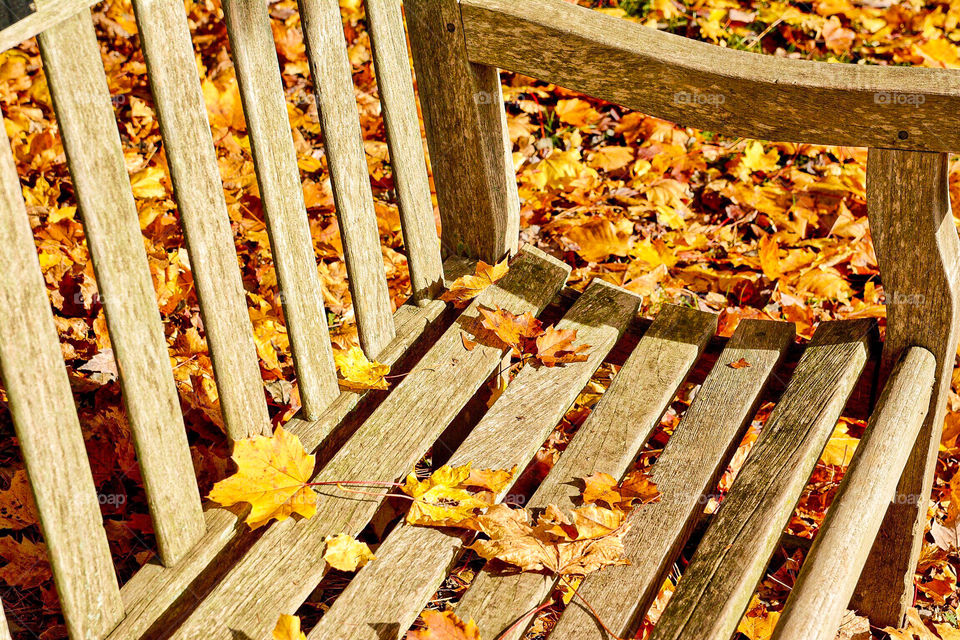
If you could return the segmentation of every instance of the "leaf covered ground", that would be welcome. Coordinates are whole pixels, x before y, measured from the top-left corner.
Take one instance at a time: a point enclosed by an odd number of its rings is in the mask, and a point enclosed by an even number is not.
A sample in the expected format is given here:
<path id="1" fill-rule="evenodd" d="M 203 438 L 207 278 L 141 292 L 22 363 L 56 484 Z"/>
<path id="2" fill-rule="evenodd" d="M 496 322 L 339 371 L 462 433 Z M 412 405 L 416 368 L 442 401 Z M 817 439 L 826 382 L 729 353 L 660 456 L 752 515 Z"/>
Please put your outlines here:
<path id="1" fill-rule="evenodd" d="M 884 296 L 865 214 L 865 150 L 732 139 L 682 127 L 520 76 L 502 75 L 522 207 L 522 237 L 575 266 L 569 284 L 581 289 L 597 276 L 643 295 L 643 312 L 652 315 L 666 302 L 720 312 L 722 331 L 729 336 L 741 318 L 789 319 L 806 338 L 820 319 L 884 316 Z M 116 564 L 123 582 L 152 556 L 153 538 L 102 309 L 35 41 L 0 55 L 0 102 L 12 142 Z M 204 494 L 234 470 L 224 434 L 188 256 L 178 218 L 129 0 L 104 0 L 94 14 L 192 448 L 194 463 Z M 769 54 L 830 61 L 960 68 L 960 1 L 830 0 L 784 2 L 713 0 L 579 0 L 581 4 L 655 28 L 721 45 Z M 267 394 L 275 424 L 283 424 L 299 407 L 288 341 L 279 307 L 277 282 L 219 3 L 215 0 L 186 0 Z M 344 362 L 357 341 L 328 173 L 294 0 L 269 3 L 332 336 Z M 0 432 L 0 595 L 16 638 L 65 638 L 42 541 L 8 412 L 1 411 Z M 943 638 L 956 631 L 960 561 L 960 395 L 951 394 L 923 553 L 916 577 L 918 610 Z M 410 295 L 395 195 L 361 0 L 340 0 L 376 207 L 385 267 L 395 305 Z M 797 544 L 779 551 L 740 630 L 753 640 L 765 637 L 795 578 L 799 561 L 834 495 L 863 423 L 843 420 L 788 526 Z M 530 486 L 546 471 L 617 371 L 604 364 L 521 480 Z M 435 597 L 433 609 L 459 596 L 479 565 L 468 557 Z M 686 408 L 692 389 L 683 390 L 647 449 L 654 456 Z M 304 620 L 315 619 L 341 586 L 334 573 L 304 606 Z M 717 492 L 721 498 L 770 409 L 762 409 Z M 955 211 L 960 205 L 960 162 L 952 157 L 951 190 Z M 537 618 L 530 637 L 546 632 L 557 615 L 551 608 Z M 654 607 L 653 618 L 673 589 L 669 581 Z"/>

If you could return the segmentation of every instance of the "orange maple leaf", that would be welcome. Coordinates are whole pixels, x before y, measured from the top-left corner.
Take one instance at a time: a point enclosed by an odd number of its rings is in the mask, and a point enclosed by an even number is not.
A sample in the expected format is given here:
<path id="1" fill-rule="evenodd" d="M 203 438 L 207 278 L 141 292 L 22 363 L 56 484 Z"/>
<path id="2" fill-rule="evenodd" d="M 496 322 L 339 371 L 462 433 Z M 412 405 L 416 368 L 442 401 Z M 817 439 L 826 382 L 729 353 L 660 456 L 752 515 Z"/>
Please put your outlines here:
<path id="1" fill-rule="evenodd" d="M 459 308 L 464 307 L 469 301 L 478 296 L 487 288 L 505 276 L 509 270 L 508 259 L 495 265 L 491 265 L 479 260 L 474 273 L 456 279 L 450 286 L 448 290 L 441 295 L 441 300 L 452 302 Z"/>
<path id="2" fill-rule="evenodd" d="M 317 508 L 315 490 L 308 484 L 314 471 L 315 457 L 307 453 L 297 436 L 279 427 L 272 437 L 259 436 L 236 442 L 232 456 L 238 467 L 237 472 L 214 486 L 208 497 L 225 507 L 244 502 L 251 504 L 251 510 L 245 520 L 252 529 L 268 523 L 271 519 L 284 520 L 296 512 L 307 519 L 315 515 Z"/>
<path id="3" fill-rule="evenodd" d="M 610 508 L 628 511 L 636 503 L 647 503 L 659 500 L 660 494 L 657 486 L 649 474 L 641 470 L 634 470 L 627 474 L 623 481 L 618 483 L 614 477 L 602 472 L 597 472 L 582 479 L 585 485 L 582 497 L 584 503 L 606 503 Z"/>
<path id="4" fill-rule="evenodd" d="M 426 610 L 421 615 L 424 625 L 424 629 L 410 631 L 407 636 L 407 640 L 481 640 L 478 628 L 472 619 L 464 623 L 453 611 L 444 611 Z"/>
<path id="5" fill-rule="evenodd" d="M 541 336 L 536 337 L 536 358 L 547 367 L 552 367 L 560 364 L 587 361 L 587 355 L 583 352 L 589 349 L 590 345 L 573 345 L 577 335 L 577 329 L 560 330 L 553 327 L 548 327 Z"/>
<path id="6" fill-rule="evenodd" d="M 524 353 L 522 338 L 536 338 L 543 333 L 543 325 L 532 313 L 528 312 L 518 316 L 498 306 L 493 310 L 482 307 L 478 308 L 483 317 L 482 326 L 494 333 L 504 345 L 512 347 L 519 354 Z"/>

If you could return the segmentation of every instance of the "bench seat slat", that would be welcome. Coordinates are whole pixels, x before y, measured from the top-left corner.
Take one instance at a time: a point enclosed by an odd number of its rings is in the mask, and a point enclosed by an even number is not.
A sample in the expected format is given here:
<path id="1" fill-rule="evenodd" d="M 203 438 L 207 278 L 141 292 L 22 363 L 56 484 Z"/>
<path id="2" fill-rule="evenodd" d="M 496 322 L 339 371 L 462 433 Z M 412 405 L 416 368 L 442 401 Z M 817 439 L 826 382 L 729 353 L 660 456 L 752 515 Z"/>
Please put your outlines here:
<path id="1" fill-rule="evenodd" d="M 462 343 L 461 333 L 475 334 L 480 328 L 478 305 L 499 306 L 515 313 L 540 312 L 564 283 L 571 268 L 536 249 L 526 248 L 513 264 L 508 274 L 474 301 L 448 329 L 316 477 L 318 481 L 344 480 L 395 481 L 409 471 L 498 366 L 506 350 L 482 344 L 467 352 Z M 328 570 L 322 558 L 325 536 L 343 533 L 357 535 L 375 513 L 383 498 L 353 496 L 334 490 L 321 493 L 316 516 L 308 520 L 275 522 L 257 541 L 250 551 L 216 586 L 171 638 L 190 640 L 196 638 L 233 640 L 239 632 L 253 638 L 264 637 L 277 621 L 274 614 L 291 613 L 306 599 Z"/>
<path id="2" fill-rule="evenodd" d="M 123 610 L 96 491 L 59 342 L 9 140 L 5 128 L 0 133 L 0 264 L 4 265 L 0 283 L 0 373 L 41 522 L 44 537 L 67 627 L 74 637 L 101 638 L 121 619 Z"/>
<path id="3" fill-rule="evenodd" d="M 653 632 L 652 640 L 727 640 L 733 635 L 781 535 L 854 387 L 867 360 L 874 323 L 871 319 L 821 323 L 803 355 L 783 396 L 768 420 L 758 440 L 700 544 Z"/>
<path id="4" fill-rule="evenodd" d="M 644 443 L 655 428 L 716 330 L 717 315 L 675 306 L 666 306 L 647 331 L 593 411 L 581 427 L 526 506 L 539 510 L 553 503 L 563 508 L 573 507 L 572 498 L 580 493 L 573 480 L 600 470 L 619 478 L 625 473 Z M 553 577 L 532 573 L 497 576 L 481 571 L 457 607 L 458 614 L 464 619 L 474 619 L 484 637 L 495 637 L 543 599 L 554 583 Z"/>
<path id="5" fill-rule="evenodd" d="M 160 554 L 165 564 L 174 565 L 203 534 L 204 526 L 197 485 L 145 247 L 90 11 L 86 9 L 39 35 L 41 54 L 93 263 L 106 314 L 109 334 L 117 361 L 123 395 Z"/>
<path id="6" fill-rule="evenodd" d="M 897 484 L 926 416 L 935 381 L 936 359 L 928 350 L 916 347 L 909 350 L 893 371 L 849 466 L 836 496 L 805 560 L 774 634 L 774 640 L 831 640 L 836 637 L 841 621 L 880 526 L 887 506 L 895 495 Z"/>
<path id="7" fill-rule="evenodd" d="M 223 8 L 256 170 L 257 178 L 281 294 L 284 317 L 291 345 L 304 415 L 311 419 L 317 418 L 339 393 L 316 262 L 297 161 L 266 2 L 245 0 L 224 0 Z"/>
<path id="8" fill-rule="evenodd" d="M 366 0 L 365 5 L 378 87 L 389 148 L 414 299 L 419 300 L 433 296 L 442 288 L 443 278 L 440 249 L 428 176 L 425 163 L 424 148 L 406 41 L 401 4 L 393 0 Z"/>
<path id="9" fill-rule="evenodd" d="M 149 639 L 160 637 L 178 617 L 188 612 L 197 604 L 219 574 L 229 568 L 238 554 L 247 548 L 251 539 L 247 528 L 236 514 L 225 509 L 212 508 L 205 512 L 207 532 L 181 563 L 171 569 L 152 561 L 143 566 L 120 590 L 128 614 L 110 636 L 109 640 Z M 406 356 L 420 340 L 430 341 L 433 335 L 445 322 L 447 306 L 438 299 L 422 307 L 404 305 L 397 310 L 394 318 L 399 333 L 381 355 L 381 361 L 390 367 Z M 306 450 L 315 451 L 320 447 L 333 447 L 328 438 L 369 392 L 359 393 L 345 390 L 316 421 L 308 421 L 299 416 L 290 420 L 284 427 L 299 437 Z"/>
<path id="10" fill-rule="evenodd" d="M 472 468 L 523 469 L 530 461 L 632 320 L 640 300 L 634 294 L 596 279 L 559 322 L 557 329 L 577 329 L 577 343 L 591 345 L 587 361 L 568 364 L 559 368 L 525 366 L 449 460 L 450 465 L 472 464 Z M 362 569 L 308 636 L 308 640 L 320 640 L 336 637 L 340 640 L 385 640 L 389 628 L 394 638 L 401 638 L 444 578 L 447 570 L 459 554 L 465 539 L 441 529 L 400 525 L 377 550 L 377 561 Z"/>
<path id="11" fill-rule="evenodd" d="M 178 206 L 188 247 L 222 412 L 228 435 L 234 440 L 270 433 L 271 429 L 236 250 L 198 74 L 196 70 L 193 45 L 183 3 L 178 0 L 134 0 L 135 14 Z"/>
<path id="12" fill-rule="evenodd" d="M 715 486 L 754 416 L 768 383 L 782 360 L 795 335 L 794 324 L 750 319 L 742 321 L 684 415 L 652 469 L 652 475 L 661 493 L 660 501 L 637 508 L 630 517 L 632 527 L 624 537 L 625 553 L 632 565 L 611 567 L 586 577 L 578 592 L 596 609 L 596 616 L 620 637 L 632 637 L 703 509 L 704 499 Z M 595 619 L 578 599 L 571 602 L 551 636 L 553 640 L 603 640 L 606 634 L 594 623 Z M 744 359 L 750 367 L 734 368 L 727 365 Z"/>
<path id="13" fill-rule="evenodd" d="M 376 358 L 394 335 L 390 296 L 385 276 L 385 270 L 352 76 L 351 66 L 347 53 L 339 4 L 336 0 L 302 0 L 298 3 L 308 59 L 314 84 L 337 215 L 349 277 L 349 283 L 361 346 L 369 358 Z"/>

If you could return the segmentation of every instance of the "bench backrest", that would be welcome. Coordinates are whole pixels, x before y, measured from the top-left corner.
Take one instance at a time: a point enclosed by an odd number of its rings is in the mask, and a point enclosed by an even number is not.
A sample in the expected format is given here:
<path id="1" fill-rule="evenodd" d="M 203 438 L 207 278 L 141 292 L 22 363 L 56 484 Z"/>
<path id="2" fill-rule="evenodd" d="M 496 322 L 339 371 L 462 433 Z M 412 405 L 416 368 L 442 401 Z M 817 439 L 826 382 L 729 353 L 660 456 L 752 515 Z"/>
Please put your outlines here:
<path id="1" fill-rule="evenodd" d="M 178 562 L 204 533 L 203 514 L 161 320 L 101 56 L 87 0 L 36 0 L 33 12 L 0 31 L 0 48 L 5 50 L 36 34 L 102 300 L 161 558 L 168 567 Z M 123 610 L 88 460 L 10 145 L 6 133 L 0 134 L 0 263 L 0 370 L 37 506 L 63 610 L 72 637 L 100 638 L 122 618 Z M 182 0 L 133 0 L 156 110 L 189 252 L 226 430 L 234 440 L 272 431 L 236 251 L 186 15 Z M 302 400 L 302 418 L 316 419 L 339 393 L 320 283 L 267 5 L 263 0 L 224 0 L 223 5 Z M 352 77 L 337 1 L 301 1 L 301 18 L 320 116 L 360 342 L 373 359 L 396 334 Z M 366 7 L 414 298 L 425 301 L 442 289 L 442 265 L 400 4 L 390 0 L 367 0 Z"/>

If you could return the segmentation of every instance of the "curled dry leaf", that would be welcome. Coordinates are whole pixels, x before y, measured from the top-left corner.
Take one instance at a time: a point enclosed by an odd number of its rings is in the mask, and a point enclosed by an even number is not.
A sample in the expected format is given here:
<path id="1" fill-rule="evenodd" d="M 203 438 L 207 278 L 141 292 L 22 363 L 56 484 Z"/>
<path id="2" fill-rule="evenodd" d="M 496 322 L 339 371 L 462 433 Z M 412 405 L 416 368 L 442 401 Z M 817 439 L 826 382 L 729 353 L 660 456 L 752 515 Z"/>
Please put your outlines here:
<path id="1" fill-rule="evenodd" d="M 635 503 L 648 503 L 658 501 L 660 497 L 659 489 L 649 474 L 642 470 L 635 470 L 628 473 L 619 484 L 614 477 L 602 472 L 597 472 L 582 479 L 585 485 L 582 498 L 584 503 L 602 503 L 613 509 L 629 511 Z"/>
<path id="2" fill-rule="evenodd" d="M 424 626 L 421 630 L 409 631 L 406 640 L 481 640 L 478 628 L 472 619 L 464 623 L 453 611 L 443 611 L 427 610 L 422 613 L 422 618 Z"/>
<path id="3" fill-rule="evenodd" d="M 372 389 L 386 390 L 390 386 L 385 377 L 390 373 L 390 367 L 381 363 L 369 360 L 360 347 L 353 347 L 345 352 L 341 351 L 335 355 L 335 363 L 341 376 L 340 385 L 344 388 L 355 391 L 362 391 Z"/>
<path id="4" fill-rule="evenodd" d="M 343 571 L 353 572 L 376 558 L 367 544 L 356 540 L 348 534 L 338 534 L 325 537 L 326 548 L 324 554 L 324 560 L 334 568 Z"/>
<path id="5" fill-rule="evenodd" d="M 740 358 L 739 360 L 732 362 L 728 363 L 728 367 L 735 369 L 747 368 L 751 366 L 749 362 L 744 358 Z"/>
<path id="6" fill-rule="evenodd" d="M 229 506 L 239 503 L 250 503 L 251 510 L 245 521 L 252 529 L 268 523 L 272 519 L 283 520 L 296 513 L 306 518 L 312 517 L 317 511 L 316 495 L 312 487 L 308 486 L 315 466 L 315 457 L 307 453 L 297 436 L 279 427 L 272 437 L 259 436 L 236 442 L 232 458 L 239 468 L 235 474 L 217 483 L 208 495 L 210 499 L 224 506 Z"/>
<path id="7" fill-rule="evenodd" d="M 508 260 L 505 260 L 495 265 L 490 265 L 482 261 L 478 262 L 475 270 L 475 274 L 462 276 L 454 281 L 446 292 L 441 295 L 441 300 L 451 302 L 461 308 L 507 274 L 509 270 Z"/>
<path id="8" fill-rule="evenodd" d="M 281 614 L 273 631 L 273 640 L 306 640 L 306 636 L 301 630 L 301 623 L 298 616 L 285 614 Z"/>

